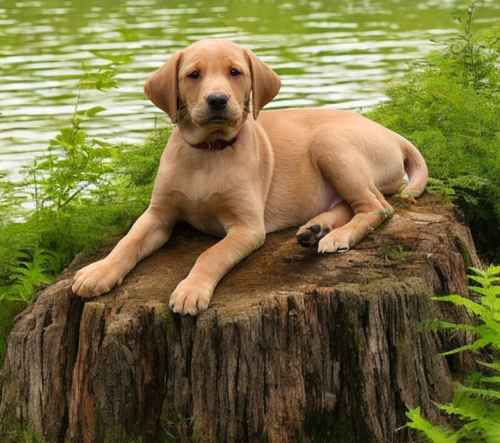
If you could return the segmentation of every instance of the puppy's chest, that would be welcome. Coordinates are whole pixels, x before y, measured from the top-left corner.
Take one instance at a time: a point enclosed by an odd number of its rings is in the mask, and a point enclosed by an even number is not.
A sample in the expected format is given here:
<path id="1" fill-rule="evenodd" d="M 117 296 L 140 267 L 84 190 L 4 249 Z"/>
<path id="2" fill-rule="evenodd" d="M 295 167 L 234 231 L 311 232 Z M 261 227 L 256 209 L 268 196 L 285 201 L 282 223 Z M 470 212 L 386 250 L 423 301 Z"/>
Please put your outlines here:
<path id="1" fill-rule="evenodd" d="M 199 208 L 209 208 L 218 204 L 220 199 L 224 196 L 230 194 L 231 190 L 235 188 L 236 184 L 234 178 L 231 174 L 224 173 L 224 171 L 211 170 L 207 171 L 202 169 L 197 171 L 189 171 L 184 174 L 178 179 L 174 181 L 174 188 L 184 195 L 184 205 Z"/>
<path id="2" fill-rule="evenodd" d="M 185 208 L 182 212 L 182 218 L 191 225 L 197 229 L 203 232 L 220 237 L 224 236 L 226 232 L 224 226 L 219 218 L 216 210 L 212 207 L 208 205 L 196 206 L 193 205 Z"/>
<path id="3" fill-rule="evenodd" d="M 231 178 L 219 176 L 215 174 L 204 174 L 195 172 L 181 182 L 177 182 L 174 188 L 174 193 L 176 194 L 177 204 L 183 219 L 201 231 L 214 235 L 223 236 L 225 231 L 221 220 L 233 204 L 233 193 L 237 185 Z"/>

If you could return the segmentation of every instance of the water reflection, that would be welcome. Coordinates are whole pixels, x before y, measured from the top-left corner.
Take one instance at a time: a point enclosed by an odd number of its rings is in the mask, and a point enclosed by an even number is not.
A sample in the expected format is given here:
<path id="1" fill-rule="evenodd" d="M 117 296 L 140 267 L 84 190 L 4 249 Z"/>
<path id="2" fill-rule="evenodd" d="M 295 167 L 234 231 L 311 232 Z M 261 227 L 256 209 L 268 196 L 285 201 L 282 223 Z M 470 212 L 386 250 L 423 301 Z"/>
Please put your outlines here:
<path id="1" fill-rule="evenodd" d="M 200 38 L 209 37 L 229 38 L 255 50 L 261 58 L 270 63 L 283 78 L 283 90 L 270 107 L 319 105 L 332 104 L 339 108 L 364 109 L 384 99 L 383 91 L 388 82 L 400 77 L 410 61 L 430 50 L 429 38 L 450 34 L 453 24 L 450 13 L 458 1 L 362 0 L 274 2 L 270 0 L 236 1 L 196 1 L 126 0 L 85 1 L 71 0 L 20 1 L 4 0 L 0 5 L 0 169 L 14 169 L 44 149 L 49 138 L 66 122 L 74 107 L 76 79 L 81 72 L 83 62 L 93 67 L 100 63 L 90 51 L 134 54 L 133 61 L 122 70 L 118 77 L 120 88 L 109 93 L 85 92 L 83 104 L 100 104 L 108 109 L 90 125 L 91 134 L 108 139 L 139 142 L 159 118 L 164 121 L 164 116 L 144 99 L 142 89 L 144 78 L 164 61 L 167 54 Z M 500 4 L 492 0 L 481 11 L 481 25 L 487 27 L 500 18 Z"/>

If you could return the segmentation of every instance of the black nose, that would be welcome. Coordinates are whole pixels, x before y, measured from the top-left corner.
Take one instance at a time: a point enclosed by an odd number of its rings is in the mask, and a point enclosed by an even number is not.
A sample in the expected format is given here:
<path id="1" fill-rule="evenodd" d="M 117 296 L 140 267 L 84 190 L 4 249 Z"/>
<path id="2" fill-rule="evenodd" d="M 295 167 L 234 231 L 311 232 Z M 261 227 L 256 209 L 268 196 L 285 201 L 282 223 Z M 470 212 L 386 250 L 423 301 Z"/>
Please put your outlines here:
<path id="1" fill-rule="evenodd" d="M 229 99 L 228 95 L 218 93 L 216 94 L 212 94 L 208 95 L 207 100 L 210 109 L 218 111 L 224 110 Z"/>

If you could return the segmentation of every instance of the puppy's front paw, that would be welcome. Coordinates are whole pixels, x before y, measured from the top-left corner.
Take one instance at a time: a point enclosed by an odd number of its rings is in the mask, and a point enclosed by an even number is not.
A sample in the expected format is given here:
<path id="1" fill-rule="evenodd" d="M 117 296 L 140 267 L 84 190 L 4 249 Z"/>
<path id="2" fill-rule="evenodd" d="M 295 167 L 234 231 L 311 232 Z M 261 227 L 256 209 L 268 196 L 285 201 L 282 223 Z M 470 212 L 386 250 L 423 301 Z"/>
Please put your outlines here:
<path id="1" fill-rule="evenodd" d="M 207 309 L 213 292 L 211 288 L 194 282 L 187 279 L 180 282 L 170 297 L 169 305 L 173 312 L 183 315 L 188 314 L 194 316 Z"/>
<path id="2" fill-rule="evenodd" d="M 350 248 L 350 241 L 348 235 L 338 235 L 335 230 L 334 230 L 320 240 L 318 244 L 318 253 L 322 254 L 327 253 L 340 253 L 347 252 Z"/>
<path id="3" fill-rule="evenodd" d="M 123 277 L 117 268 L 104 259 L 90 264 L 79 270 L 75 275 L 73 280 L 72 289 L 73 293 L 81 297 L 96 297 L 109 291 L 117 284 L 121 283 Z"/>

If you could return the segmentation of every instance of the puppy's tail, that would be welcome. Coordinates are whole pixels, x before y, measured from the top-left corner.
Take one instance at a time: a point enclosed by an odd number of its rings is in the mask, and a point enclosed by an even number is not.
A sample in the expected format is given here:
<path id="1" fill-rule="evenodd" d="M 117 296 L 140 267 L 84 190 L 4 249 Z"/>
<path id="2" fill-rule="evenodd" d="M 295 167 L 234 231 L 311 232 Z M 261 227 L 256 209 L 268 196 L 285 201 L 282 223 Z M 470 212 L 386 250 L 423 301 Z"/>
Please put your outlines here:
<path id="1" fill-rule="evenodd" d="M 418 197 L 424 192 L 428 179 L 428 169 L 425 160 L 422 155 L 416 147 L 406 139 L 402 138 L 402 148 L 405 164 L 405 169 L 409 177 L 409 183 L 403 186 L 400 191 L 400 196 L 405 199 L 413 200 Z"/>

